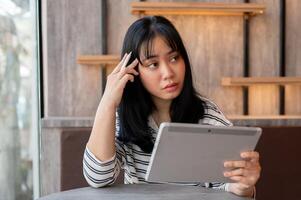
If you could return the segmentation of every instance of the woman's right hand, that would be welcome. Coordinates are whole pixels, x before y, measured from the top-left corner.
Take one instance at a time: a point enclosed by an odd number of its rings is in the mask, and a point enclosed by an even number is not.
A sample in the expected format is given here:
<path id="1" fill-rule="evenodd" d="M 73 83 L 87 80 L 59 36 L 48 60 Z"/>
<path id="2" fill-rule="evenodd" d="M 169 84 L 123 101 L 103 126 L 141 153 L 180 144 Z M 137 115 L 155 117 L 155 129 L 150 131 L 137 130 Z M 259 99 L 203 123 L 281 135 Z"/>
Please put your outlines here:
<path id="1" fill-rule="evenodd" d="M 134 69 L 137 65 L 138 63 L 138 59 L 136 58 L 131 64 L 127 66 L 127 64 L 131 56 L 131 53 L 127 54 L 126 52 L 125 54 L 120 62 L 115 68 L 112 72 L 112 73 L 107 76 L 107 80 L 105 90 L 103 95 L 102 100 L 116 107 L 119 105 L 123 94 L 124 89 L 128 81 L 134 82 L 134 75 L 138 75 L 139 73 Z"/>

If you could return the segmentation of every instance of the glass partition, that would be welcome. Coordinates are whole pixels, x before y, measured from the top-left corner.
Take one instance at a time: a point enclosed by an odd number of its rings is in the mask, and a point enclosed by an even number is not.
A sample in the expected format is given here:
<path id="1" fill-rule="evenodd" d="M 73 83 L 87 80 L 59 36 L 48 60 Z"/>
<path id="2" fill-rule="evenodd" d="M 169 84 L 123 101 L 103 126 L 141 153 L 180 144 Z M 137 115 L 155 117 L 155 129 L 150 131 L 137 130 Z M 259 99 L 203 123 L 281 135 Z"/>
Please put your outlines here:
<path id="1" fill-rule="evenodd" d="M 37 54 L 38 50 L 37 28 L 36 23 L 37 16 L 36 11 L 37 3 L 33 0 L 1 0 L 0 3 L 0 173 L 0 199 L 11 200 L 29 200 L 34 198 L 34 189 L 36 198 L 39 192 L 38 164 L 39 146 L 38 132 L 39 128 L 38 113 L 38 67 L 37 69 L 38 58 Z"/>

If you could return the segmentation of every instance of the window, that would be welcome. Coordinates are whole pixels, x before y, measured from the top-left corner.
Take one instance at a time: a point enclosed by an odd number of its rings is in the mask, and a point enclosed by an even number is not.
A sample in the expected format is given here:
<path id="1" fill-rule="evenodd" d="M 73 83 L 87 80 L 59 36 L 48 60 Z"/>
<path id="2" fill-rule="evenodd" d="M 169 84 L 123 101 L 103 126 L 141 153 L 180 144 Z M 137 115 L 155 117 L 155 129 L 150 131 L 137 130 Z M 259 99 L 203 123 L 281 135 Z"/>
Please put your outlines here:
<path id="1" fill-rule="evenodd" d="M 10 200 L 20 199 L 25 200 L 29 200 L 39 196 L 39 167 L 39 130 L 38 77 L 38 61 L 37 50 L 38 43 L 37 34 L 37 15 L 36 13 L 37 1 L 31 0 L 1 0 L 0 3 L 0 164 L 0 189 L 1 199 Z"/>

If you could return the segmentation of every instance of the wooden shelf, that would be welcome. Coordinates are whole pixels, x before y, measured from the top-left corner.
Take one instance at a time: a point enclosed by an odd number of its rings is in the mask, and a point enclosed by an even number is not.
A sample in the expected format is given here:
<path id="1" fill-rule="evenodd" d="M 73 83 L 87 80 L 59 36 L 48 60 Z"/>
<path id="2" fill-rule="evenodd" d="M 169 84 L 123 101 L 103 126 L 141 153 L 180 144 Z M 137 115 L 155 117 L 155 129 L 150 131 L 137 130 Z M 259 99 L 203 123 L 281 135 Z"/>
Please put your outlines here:
<path id="1" fill-rule="evenodd" d="M 222 86 L 245 86 L 260 85 L 264 85 L 268 84 L 273 85 L 283 85 L 294 84 L 301 85 L 301 77 L 223 77 L 221 81 Z"/>
<path id="2" fill-rule="evenodd" d="M 265 4 L 249 3 L 222 3 L 214 2 L 216 3 L 193 2 L 131 2 L 132 11 L 131 9 L 132 14 L 141 15 L 222 15 L 239 16 L 248 15 L 255 16 L 253 15 L 263 14 L 265 10 Z"/>
<path id="3" fill-rule="evenodd" d="M 120 60 L 120 56 L 118 55 L 80 55 L 79 57 L 78 55 L 77 62 L 78 64 L 91 65 L 116 65 L 118 64 Z"/>
<path id="4" fill-rule="evenodd" d="M 284 120 L 289 119 L 301 119 L 301 115 L 229 115 L 226 117 L 230 120 L 262 120 L 267 119 L 271 120 L 280 119 Z"/>

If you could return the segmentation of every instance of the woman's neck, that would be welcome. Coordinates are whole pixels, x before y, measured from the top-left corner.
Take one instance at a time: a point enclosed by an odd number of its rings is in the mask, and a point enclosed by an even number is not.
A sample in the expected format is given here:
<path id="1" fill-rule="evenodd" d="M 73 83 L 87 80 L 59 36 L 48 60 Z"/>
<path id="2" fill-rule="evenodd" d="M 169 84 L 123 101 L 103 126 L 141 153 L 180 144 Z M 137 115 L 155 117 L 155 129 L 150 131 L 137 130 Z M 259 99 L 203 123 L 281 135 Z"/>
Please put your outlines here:
<path id="1" fill-rule="evenodd" d="M 154 98 L 153 99 L 154 103 L 156 107 L 156 111 L 155 109 L 152 114 L 154 120 L 158 126 L 159 127 L 162 122 L 169 122 L 171 121 L 170 116 L 170 112 L 171 100 L 165 100 Z"/>

